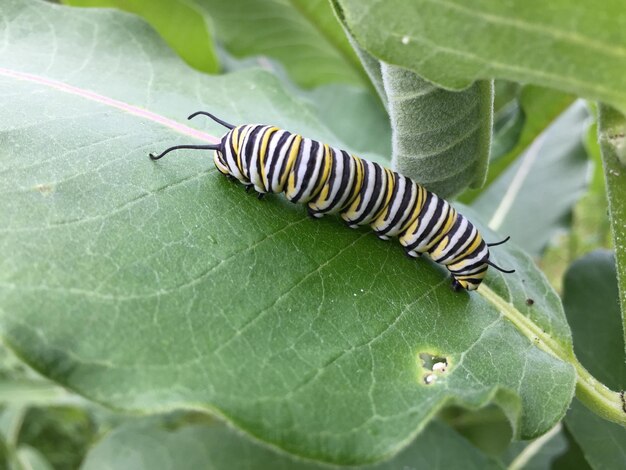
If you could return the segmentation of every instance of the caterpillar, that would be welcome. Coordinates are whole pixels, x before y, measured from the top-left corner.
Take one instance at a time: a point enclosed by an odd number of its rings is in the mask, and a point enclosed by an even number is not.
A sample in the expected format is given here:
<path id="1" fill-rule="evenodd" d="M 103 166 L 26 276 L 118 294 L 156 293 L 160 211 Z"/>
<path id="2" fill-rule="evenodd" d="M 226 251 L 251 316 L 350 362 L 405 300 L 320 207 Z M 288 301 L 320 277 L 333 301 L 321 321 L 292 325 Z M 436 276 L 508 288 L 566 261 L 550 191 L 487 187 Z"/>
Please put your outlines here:
<path id="1" fill-rule="evenodd" d="M 254 187 L 260 199 L 267 193 L 283 193 L 290 202 L 307 204 L 309 215 L 316 218 L 336 213 L 352 228 L 368 224 L 381 240 L 397 236 L 408 257 L 415 258 L 427 253 L 433 261 L 445 266 L 451 274 L 453 290 L 475 290 L 482 282 L 490 265 L 505 274 L 515 271 L 500 268 L 489 260 L 489 247 L 505 243 L 510 237 L 496 243 L 486 244 L 475 226 L 447 202 L 409 178 L 379 165 L 328 145 L 270 125 L 250 124 L 234 126 L 205 111 L 199 111 L 190 115 L 188 119 L 204 114 L 229 130 L 218 144 L 202 145 L 179 145 L 168 148 L 158 155 L 148 154 L 152 160 L 158 160 L 173 150 L 182 149 L 214 150 L 214 164 L 220 173 L 245 185 L 246 191 Z"/>

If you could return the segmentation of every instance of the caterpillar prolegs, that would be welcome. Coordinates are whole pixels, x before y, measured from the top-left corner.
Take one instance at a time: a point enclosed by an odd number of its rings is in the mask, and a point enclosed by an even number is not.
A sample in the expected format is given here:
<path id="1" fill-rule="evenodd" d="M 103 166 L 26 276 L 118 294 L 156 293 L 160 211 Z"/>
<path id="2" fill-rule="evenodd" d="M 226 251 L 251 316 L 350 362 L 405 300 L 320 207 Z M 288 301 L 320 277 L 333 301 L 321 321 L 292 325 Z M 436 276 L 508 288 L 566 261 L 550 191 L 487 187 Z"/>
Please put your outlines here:
<path id="1" fill-rule="evenodd" d="M 181 148 L 215 150 L 214 164 L 221 173 L 246 185 L 246 189 L 254 188 L 261 197 L 267 193 L 284 193 L 290 202 L 307 204 L 309 214 L 314 217 L 321 217 L 326 214 L 338 214 L 351 227 L 368 224 L 381 239 L 397 237 L 409 257 L 416 257 L 427 252 L 432 260 L 445 266 L 452 275 L 454 289 L 477 290 L 490 266 L 506 273 L 513 273 L 497 266 L 489 260 L 489 247 L 505 243 L 508 239 L 492 244 L 485 243 L 475 226 L 447 202 L 411 179 L 379 165 L 323 143 L 268 125 L 251 124 L 236 126 L 227 123 L 207 112 L 199 111 L 189 116 L 205 115 L 229 129 L 217 145 L 180 145 L 169 148 L 158 155 L 150 154 L 150 159 L 157 160 L 173 150 Z"/>

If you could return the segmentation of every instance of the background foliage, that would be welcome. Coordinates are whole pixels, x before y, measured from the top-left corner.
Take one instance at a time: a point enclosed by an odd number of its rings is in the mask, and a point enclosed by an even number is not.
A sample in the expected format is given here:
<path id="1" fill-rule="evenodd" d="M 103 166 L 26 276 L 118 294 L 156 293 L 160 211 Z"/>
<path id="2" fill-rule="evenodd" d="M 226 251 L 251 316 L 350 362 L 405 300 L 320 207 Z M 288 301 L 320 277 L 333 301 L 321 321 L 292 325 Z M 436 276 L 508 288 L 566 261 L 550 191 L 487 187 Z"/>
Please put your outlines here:
<path id="1" fill-rule="evenodd" d="M 83 9 L 31 0 L 8 0 L 0 12 L 1 175 L 0 188 L 9 202 L 0 208 L 0 329 L 3 341 L 0 389 L 0 459 L 13 468 L 324 468 L 329 463 L 371 468 L 608 468 L 623 459 L 625 429 L 598 416 L 624 423 L 617 392 L 624 388 L 625 227 L 624 116 L 626 107 L 624 21 L 617 2 L 510 6 L 487 2 L 300 0 L 231 1 L 65 0 L 68 5 L 115 8 Z M 375 239 L 366 230 L 348 231 L 332 218 L 316 222 L 277 196 L 260 202 L 218 176 L 206 156 L 182 152 L 154 165 L 146 153 L 186 141 L 212 141 L 224 131 L 210 122 L 180 123 L 195 109 L 207 109 L 234 123 L 270 122 L 394 166 L 443 195 L 459 195 L 460 209 L 479 225 L 490 242 L 510 233 L 514 243 L 492 250 L 498 264 L 518 270 L 510 277 L 492 271 L 480 293 L 453 294 L 439 266 L 405 259 L 398 247 Z M 446 372 L 433 372 L 433 363 L 446 359 Z M 597 110 L 576 96 L 605 102 Z"/>

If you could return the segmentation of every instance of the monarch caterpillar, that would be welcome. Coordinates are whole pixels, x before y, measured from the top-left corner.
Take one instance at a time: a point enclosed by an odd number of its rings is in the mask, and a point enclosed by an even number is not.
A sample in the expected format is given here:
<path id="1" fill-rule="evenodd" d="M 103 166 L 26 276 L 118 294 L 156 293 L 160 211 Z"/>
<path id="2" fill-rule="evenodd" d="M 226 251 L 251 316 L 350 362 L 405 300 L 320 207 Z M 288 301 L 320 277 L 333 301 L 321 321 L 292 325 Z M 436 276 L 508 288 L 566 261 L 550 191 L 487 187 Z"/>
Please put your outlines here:
<path id="1" fill-rule="evenodd" d="M 505 273 L 515 272 L 502 269 L 489 260 L 489 247 L 505 243 L 509 238 L 496 243 L 486 244 L 472 223 L 444 200 L 407 177 L 328 145 L 273 126 L 252 124 L 237 126 L 229 124 L 207 112 L 199 111 L 189 115 L 188 120 L 203 114 L 229 129 L 218 144 L 206 145 L 181 145 L 170 147 L 158 155 L 150 154 L 151 160 L 158 160 L 175 149 L 200 149 L 215 150 L 214 164 L 221 174 L 245 184 L 247 192 L 253 186 L 261 199 L 267 193 L 284 193 L 289 201 L 307 204 L 309 215 L 320 218 L 325 214 L 338 213 L 351 228 L 368 223 L 382 240 L 397 235 L 407 255 L 415 258 L 426 252 L 436 262 L 445 266 L 451 272 L 453 290 L 476 290 L 483 280 L 489 265 Z"/>

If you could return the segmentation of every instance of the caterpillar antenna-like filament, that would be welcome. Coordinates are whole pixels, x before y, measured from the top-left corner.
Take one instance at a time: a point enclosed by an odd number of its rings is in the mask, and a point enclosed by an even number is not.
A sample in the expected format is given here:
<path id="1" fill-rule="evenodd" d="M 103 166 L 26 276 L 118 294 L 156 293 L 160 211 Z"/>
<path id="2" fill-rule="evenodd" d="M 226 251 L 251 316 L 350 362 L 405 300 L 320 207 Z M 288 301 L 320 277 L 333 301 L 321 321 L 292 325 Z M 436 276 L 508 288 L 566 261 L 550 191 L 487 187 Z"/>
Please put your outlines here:
<path id="1" fill-rule="evenodd" d="M 211 145 L 179 145 L 171 147 L 165 150 L 161 154 L 157 155 L 153 153 L 148 154 L 151 160 L 157 160 L 161 158 L 171 151 L 181 149 L 189 149 L 216 150 L 221 146 L 218 144 L 213 144 Z"/>
<path id="2" fill-rule="evenodd" d="M 511 274 L 511 273 L 515 273 L 515 270 L 506 270 L 498 266 L 490 261 L 486 261 L 486 265 L 487 264 L 504 273 Z"/>
<path id="3" fill-rule="evenodd" d="M 204 115 L 209 117 L 216 122 L 229 129 L 233 129 L 235 126 L 224 121 L 210 113 L 203 111 L 197 111 L 186 118 L 189 120 L 199 115 Z"/>
<path id="4" fill-rule="evenodd" d="M 487 243 L 487 246 L 491 247 L 501 245 L 505 243 L 510 240 L 510 236 L 508 236 L 503 240 L 498 242 L 492 243 Z"/>

